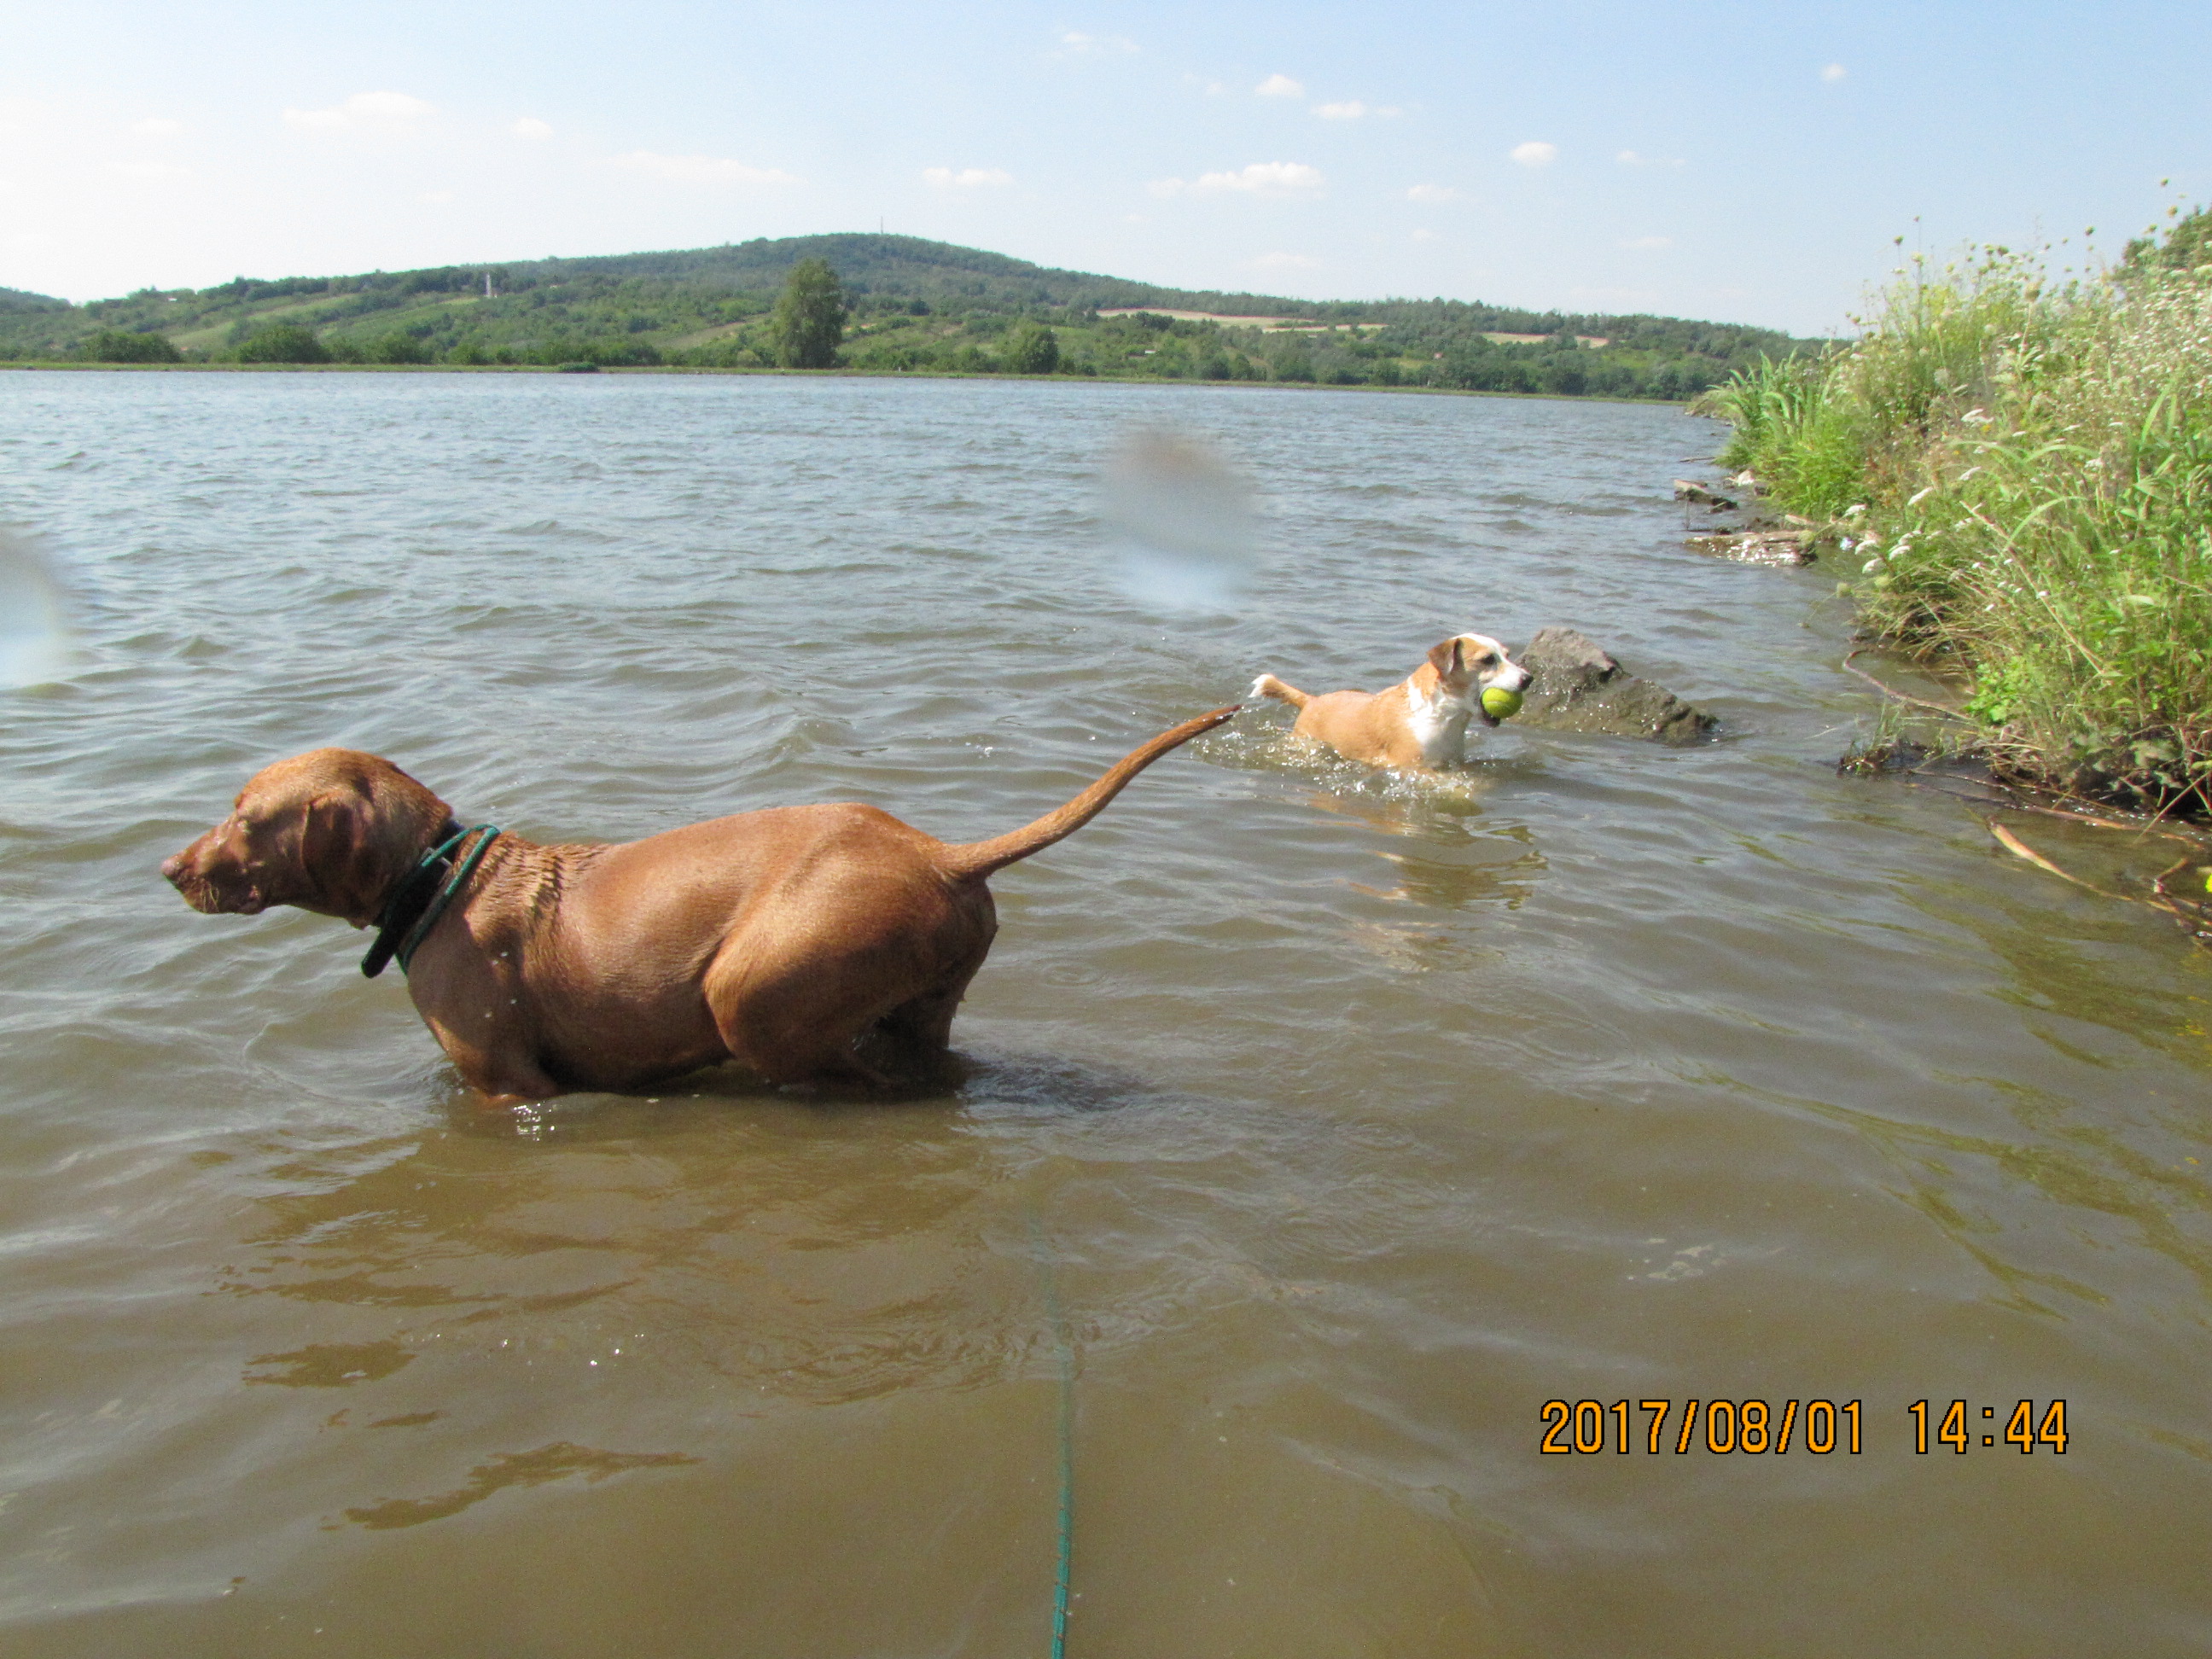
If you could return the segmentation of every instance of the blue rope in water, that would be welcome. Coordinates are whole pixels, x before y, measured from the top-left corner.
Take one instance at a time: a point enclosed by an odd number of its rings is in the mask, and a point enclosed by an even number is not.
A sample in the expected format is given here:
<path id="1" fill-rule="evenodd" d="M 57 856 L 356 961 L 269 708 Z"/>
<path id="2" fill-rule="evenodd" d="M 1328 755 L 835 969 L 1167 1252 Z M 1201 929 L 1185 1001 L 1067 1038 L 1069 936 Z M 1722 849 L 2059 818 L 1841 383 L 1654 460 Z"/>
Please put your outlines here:
<path id="1" fill-rule="evenodd" d="M 1051 1659 L 1064 1659 L 1072 1563 L 1075 1356 L 1039 1217 L 1033 1209 L 1028 1218 L 1032 1239 L 1036 1248 L 1040 1275 L 1060 1370 L 1058 1416 L 1059 1500 L 1058 1504 L 1055 1583 L 1050 1650 Z"/>

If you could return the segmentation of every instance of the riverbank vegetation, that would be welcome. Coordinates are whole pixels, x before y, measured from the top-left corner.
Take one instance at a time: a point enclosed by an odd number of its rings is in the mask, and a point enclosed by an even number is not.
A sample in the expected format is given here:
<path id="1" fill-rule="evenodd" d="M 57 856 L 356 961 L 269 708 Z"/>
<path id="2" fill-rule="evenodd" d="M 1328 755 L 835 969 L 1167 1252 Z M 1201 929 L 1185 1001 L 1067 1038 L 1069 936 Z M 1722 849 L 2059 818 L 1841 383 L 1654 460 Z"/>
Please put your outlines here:
<path id="1" fill-rule="evenodd" d="M 2130 246 L 2117 268 L 2073 281 L 2052 276 L 2044 254 L 1995 248 L 1938 273 L 1915 261 L 1879 297 L 1857 339 L 1826 355 L 1765 362 L 1730 379 L 1703 406 L 1735 423 L 1722 462 L 1752 471 L 1778 505 L 1826 524 L 1846 556 L 1850 589 L 1880 635 L 1963 676 L 1972 743 L 2002 775 L 2046 787 L 2203 816 L 2212 811 L 2212 210 L 2201 209 Z"/>
<path id="2" fill-rule="evenodd" d="M 0 360 L 145 362 L 159 356 L 119 356 L 118 336 L 160 337 L 184 362 L 642 367 L 745 369 L 794 366 L 794 337 L 775 307 L 795 269 L 815 261 L 834 274 L 846 315 L 827 360 L 810 344 L 804 364 L 889 374 L 1041 374 L 1141 380 L 1249 380 L 1684 399 L 1765 356 L 1785 359 L 1806 347 L 1776 331 L 1659 317 L 1535 312 L 1443 300 L 1315 302 L 1249 294 L 1189 291 L 1040 266 L 980 250 L 890 235 L 834 235 L 759 241 L 692 251 L 267 281 L 244 278 L 203 290 L 147 291 L 78 307 L 29 295 L 0 309 Z"/>

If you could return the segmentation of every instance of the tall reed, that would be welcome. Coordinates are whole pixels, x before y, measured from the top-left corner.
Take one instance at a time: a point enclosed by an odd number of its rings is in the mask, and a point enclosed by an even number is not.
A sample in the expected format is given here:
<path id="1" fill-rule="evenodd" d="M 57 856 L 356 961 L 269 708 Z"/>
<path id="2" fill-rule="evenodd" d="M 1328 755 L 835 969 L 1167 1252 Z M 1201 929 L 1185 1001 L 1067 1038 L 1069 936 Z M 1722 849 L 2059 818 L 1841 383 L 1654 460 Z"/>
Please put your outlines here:
<path id="1" fill-rule="evenodd" d="M 2212 269 L 2141 260 L 2095 280 L 2054 284 L 2036 258 L 1992 248 L 1971 266 L 1931 276 L 1917 266 L 1881 294 L 1858 339 L 1819 359 L 1764 363 L 1711 394 L 1705 406 L 1735 426 L 1722 460 L 1753 470 L 1780 504 L 1828 522 L 1856 568 L 1848 585 L 1876 628 L 1911 648 L 1953 661 L 1972 677 L 1964 711 L 1983 726 L 1985 750 L 2003 769 L 2057 787 L 2212 810 Z"/>

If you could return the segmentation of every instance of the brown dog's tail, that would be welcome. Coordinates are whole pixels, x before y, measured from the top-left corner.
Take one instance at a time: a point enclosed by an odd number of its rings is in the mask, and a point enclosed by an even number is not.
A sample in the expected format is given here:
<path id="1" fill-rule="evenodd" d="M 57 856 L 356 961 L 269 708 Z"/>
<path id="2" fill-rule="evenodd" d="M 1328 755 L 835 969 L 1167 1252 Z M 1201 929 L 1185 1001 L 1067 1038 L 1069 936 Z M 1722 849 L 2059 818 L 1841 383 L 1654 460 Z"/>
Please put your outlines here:
<path id="1" fill-rule="evenodd" d="M 1241 705 L 1232 705 L 1193 719 L 1164 732 L 1123 758 L 1089 787 L 1060 807 L 1023 828 L 990 840 L 948 847 L 942 864 L 948 877 L 954 879 L 980 878 L 1030 855 L 1071 835 L 1091 821 L 1139 773 L 1158 758 L 1207 731 L 1220 726 L 1241 710 Z"/>
<path id="2" fill-rule="evenodd" d="M 1256 678 L 1248 696 L 1254 697 L 1267 697 L 1285 702 L 1302 710 L 1311 700 L 1310 695 L 1283 682 L 1271 673 L 1263 673 Z"/>

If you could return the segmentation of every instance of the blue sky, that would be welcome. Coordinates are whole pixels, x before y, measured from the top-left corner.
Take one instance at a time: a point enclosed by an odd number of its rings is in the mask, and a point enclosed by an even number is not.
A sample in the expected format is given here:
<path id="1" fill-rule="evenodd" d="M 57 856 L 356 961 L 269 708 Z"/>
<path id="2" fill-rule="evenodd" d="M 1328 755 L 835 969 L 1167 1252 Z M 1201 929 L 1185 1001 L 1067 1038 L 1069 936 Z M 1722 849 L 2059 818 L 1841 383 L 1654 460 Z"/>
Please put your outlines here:
<path id="1" fill-rule="evenodd" d="M 2072 239 L 2094 224 L 2107 253 L 2179 199 L 2212 196 L 2212 5 L 1770 4 L 909 5 L 374 3 L 330 8 L 228 0 L 195 6 L 48 3 L 11 9 L 0 66 L 0 283 L 81 299 L 228 279 L 640 250 L 875 226 L 1161 283 L 1323 297 L 1431 295 L 1566 310 L 1644 310 L 1832 332 L 1906 247 Z"/>

